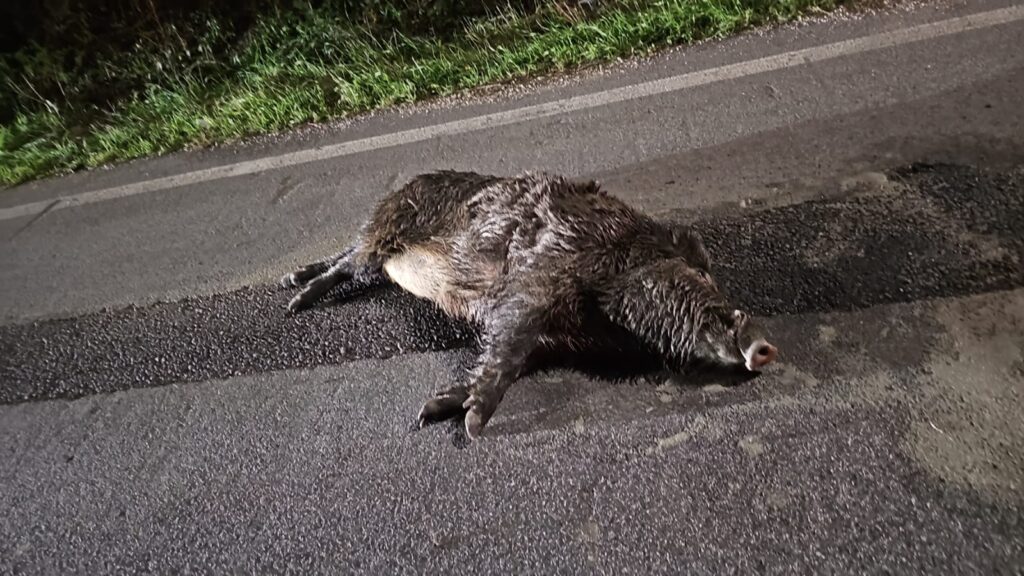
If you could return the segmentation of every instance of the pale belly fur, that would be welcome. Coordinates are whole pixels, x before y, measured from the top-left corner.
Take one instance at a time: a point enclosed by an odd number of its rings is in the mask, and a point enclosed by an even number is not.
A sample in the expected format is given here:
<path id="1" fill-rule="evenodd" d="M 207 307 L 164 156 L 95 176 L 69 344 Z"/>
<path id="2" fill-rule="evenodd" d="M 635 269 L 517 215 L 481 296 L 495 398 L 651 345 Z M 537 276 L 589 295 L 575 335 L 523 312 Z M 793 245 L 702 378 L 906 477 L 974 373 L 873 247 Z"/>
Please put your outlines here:
<path id="1" fill-rule="evenodd" d="M 444 256 L 426 248 L 414 247 L 386 261 L 383 266 L 385 272 L 393 282 L 417 297 L 432 301 L 448 313 L 457 316 L 466 316 L 465 303 L 456 294 L 452 284 L 453 272 Z"/>

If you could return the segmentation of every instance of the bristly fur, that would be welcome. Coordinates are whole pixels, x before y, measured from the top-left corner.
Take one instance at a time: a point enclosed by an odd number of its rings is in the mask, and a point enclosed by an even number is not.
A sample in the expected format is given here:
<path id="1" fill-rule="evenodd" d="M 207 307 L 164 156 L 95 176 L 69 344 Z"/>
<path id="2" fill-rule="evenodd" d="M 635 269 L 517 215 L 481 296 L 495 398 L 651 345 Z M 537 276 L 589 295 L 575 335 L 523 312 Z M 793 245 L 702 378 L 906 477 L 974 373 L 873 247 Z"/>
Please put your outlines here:
<path id="1" fill-rule="evenodd" d="M 474 322 L 481 330 L 484 349 L 470 384 L 439 393 L 421 412 L 421 422 L 443 419 L 468 411 L 466 424 L 471 436 L 479 434 L 510 385 L 539 353 L 640 349 L 653 353 L 674 369 L 717 359 L 715 348 L 731 337 L 732 311 L 711 276 L 710 260 L 701 239 L 689 228 L 665 226 L 603 191 L 595 181 L 575 182 L 560 176 L 529 173 L 514 177 L 498 177 L 465 172 L 441 171 L 418 176 L 380 202 L 355 243 L 345 251 L 285 276 L 284 285 L 305 287 L 289 306 L 294 312 L 311 305 L 337 284 L 348 281 L 368 285 L 392 281 L 420 297 L 431 299 L 448 314 Z"/>

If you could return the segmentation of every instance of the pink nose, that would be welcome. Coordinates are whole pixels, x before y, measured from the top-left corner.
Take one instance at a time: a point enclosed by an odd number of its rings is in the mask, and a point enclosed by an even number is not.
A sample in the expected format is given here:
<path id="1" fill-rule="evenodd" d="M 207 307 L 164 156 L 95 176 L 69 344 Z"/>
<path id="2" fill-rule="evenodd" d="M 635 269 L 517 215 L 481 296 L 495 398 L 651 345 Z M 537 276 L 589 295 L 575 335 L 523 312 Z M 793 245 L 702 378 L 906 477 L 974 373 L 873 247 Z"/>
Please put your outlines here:
<path id="1" fill-rule="evenodd" d="M 765 342 L 758 345 L 750 361 L 751 369 L 757 369 L 765 366 L 773 362 L 777 357 L 778 351 L 776 347 L 766 342 Z"/>

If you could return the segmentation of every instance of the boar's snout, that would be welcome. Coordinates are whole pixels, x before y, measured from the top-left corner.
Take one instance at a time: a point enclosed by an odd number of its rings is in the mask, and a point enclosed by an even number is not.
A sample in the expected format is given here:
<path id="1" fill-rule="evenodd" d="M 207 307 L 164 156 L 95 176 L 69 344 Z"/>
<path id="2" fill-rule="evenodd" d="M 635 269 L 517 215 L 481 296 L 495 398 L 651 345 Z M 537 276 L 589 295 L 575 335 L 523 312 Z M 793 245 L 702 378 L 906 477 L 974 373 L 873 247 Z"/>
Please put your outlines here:
<path id="1" fill-rule="evenodd" d="M 761 339 L 753 343 L 744 353 L 747 369 L 751 371 L 756 371 L 770 364 L 776 360 L 778 353 L 778 348 L 765 340 Z"/>
<path id="2" fill-rule="evenodd" d="M 757 371 L 774 362 L 778 356 L 778 348 L 770 342 L 762 326 L 740 310 L 734 310 L 732 318 L 737 347 L 742 356 L 745 367 L 750 371 Z"/>

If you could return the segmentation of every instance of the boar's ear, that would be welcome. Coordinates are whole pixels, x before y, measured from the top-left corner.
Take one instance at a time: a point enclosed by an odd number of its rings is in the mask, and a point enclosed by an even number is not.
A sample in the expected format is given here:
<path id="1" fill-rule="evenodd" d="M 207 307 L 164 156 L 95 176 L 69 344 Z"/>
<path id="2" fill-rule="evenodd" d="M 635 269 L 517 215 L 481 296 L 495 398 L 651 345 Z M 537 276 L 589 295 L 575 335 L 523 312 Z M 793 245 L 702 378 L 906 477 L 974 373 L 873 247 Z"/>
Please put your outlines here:
<path id="1" fill-rule="evenodd" d="M 739 329 L 746 325 L 749 319 L 748 314 L 739 309 L 734 309 L 732 313 L 733 326 Z"/>
<path id="2" fill-rule="evenodd" d="M 592 180 L 576 180 L 572 181 L 572 185 L 577 188 L 577 190 L 586 194 L 597 194 L 601 192 L 601 187 L 599 182 L 591 179 Z"/>
<path id="3" fill-rule="evenodd" d="M 690 226 L 671 226 L 672 241 L 675 245 L 683 248 L 687 260 L 690 265 L 696 268 L 709 272 L 711 268 L 710 256 L 699 234 L 689 227 Z"/>

